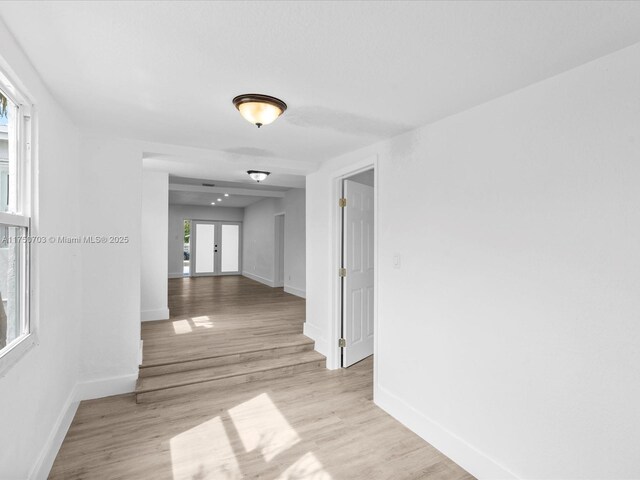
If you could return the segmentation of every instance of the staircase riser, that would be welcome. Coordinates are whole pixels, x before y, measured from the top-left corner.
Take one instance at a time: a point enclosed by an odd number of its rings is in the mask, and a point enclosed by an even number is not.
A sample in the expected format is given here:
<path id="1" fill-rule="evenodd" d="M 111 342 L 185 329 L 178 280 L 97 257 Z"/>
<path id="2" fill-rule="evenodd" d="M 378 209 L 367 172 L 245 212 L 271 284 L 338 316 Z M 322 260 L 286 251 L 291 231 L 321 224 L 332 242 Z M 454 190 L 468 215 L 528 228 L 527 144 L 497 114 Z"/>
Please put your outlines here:
<path id="1" fill-rule="evenodd" d="M 249 361 L 265 359 L 278 358 L 284 355 L 298 353 L 313 350 L 314 343 L 306 343 L 306 344 L 275 348 L 261 351 L 235 354 L 212 358 L 199 359 L 191 361 L 155 366 L 141 367 L 139 371 L 139 377 L 143 378 L 192 370 L 210 368 Z"/>
<path id="2" fill-rule="evenodd" d="M 298 372 L 305 372 L 325 368 L 325 360 L 317 361 L 288 366 L 265 371 L 253 372 L 226 378 L 212 380 L 188 385 L 151 391 L 137 394 L 136 399 L 136 403 L 147 403 L 174 398 L 194 393 L 199 393 L 211 391 L 229 386 L 250 382 L 273 379 L 288 376 Z"/>

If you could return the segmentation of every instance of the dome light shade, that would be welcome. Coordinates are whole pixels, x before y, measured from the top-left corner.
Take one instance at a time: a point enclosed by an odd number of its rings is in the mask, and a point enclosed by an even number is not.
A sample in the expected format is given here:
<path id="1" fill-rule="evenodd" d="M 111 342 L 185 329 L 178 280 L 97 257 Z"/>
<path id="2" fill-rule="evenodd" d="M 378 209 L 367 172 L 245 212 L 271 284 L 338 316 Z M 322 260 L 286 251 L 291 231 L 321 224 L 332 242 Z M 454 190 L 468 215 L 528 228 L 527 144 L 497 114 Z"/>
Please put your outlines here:
<path id="1" fill-rule="evenodd" d="M 233 99 L 233 103 L 240 113 L 246 120 L 260 128 L 261 126 L 270 124 L 274 121 L 287 109 L 287 105 L 281 100 L 267 95 L 257 94 L 246 94 L 237 96 Z"/>
<path id="2" fill-rule="evenodd" d="M 247 172 L 251 178 L 255 181 L 259 183 L 267 178 L 267 177 L 270 173 L 271 172 L 258 171 L 252 170 L 247 171 Z"/>

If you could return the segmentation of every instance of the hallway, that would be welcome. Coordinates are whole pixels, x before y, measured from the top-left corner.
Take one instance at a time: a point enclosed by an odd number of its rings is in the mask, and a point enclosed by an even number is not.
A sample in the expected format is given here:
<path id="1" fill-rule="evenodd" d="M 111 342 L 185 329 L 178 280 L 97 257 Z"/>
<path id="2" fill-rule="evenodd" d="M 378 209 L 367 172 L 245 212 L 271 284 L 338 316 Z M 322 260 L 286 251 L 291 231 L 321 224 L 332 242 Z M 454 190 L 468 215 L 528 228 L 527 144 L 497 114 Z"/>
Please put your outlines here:
<path id="1" fill-rule="evenodd" d="M 142 338 L 144 342 L 143 366 L 149 366 L 236 352 L 240 349 L 263 348 L 265 344 L 272 345 L 284 343 L 297 335 L 301 339 L 305 313 L 305 300 L 283 292 L 283 288 L 271 288 L 242 276 L 211 276 L 207 277 L 188 277 L 169 280 L 169 298 L 170 320 L 147 322 L 142 322 Z"/>
<path id="2" fill-rule="evenodd" d="M 124 395 L 82 402 L 50 474 L 50 479 L 237 479 L 246 478 L 327 480 L 332 479 L 471 479 L 470 475 L 372 403 L 373 358 L 369 358 L 349 369 L 330 371 L 320 367 L 263 380 L 258 376 L 249 381 L 175 395 L 147 404 L 136 404 L 135 395 Z M 304 300 L 241 277 L 206 277 L 193 279 L 177 279 L 170 282 L 171 321 L 143 323 L 146 368 L 159 368 L 171 362 L 195 361 L 204 355 L 219 354 L 258 347 L 260 341 L 281 341 L 301 338 Z"/>

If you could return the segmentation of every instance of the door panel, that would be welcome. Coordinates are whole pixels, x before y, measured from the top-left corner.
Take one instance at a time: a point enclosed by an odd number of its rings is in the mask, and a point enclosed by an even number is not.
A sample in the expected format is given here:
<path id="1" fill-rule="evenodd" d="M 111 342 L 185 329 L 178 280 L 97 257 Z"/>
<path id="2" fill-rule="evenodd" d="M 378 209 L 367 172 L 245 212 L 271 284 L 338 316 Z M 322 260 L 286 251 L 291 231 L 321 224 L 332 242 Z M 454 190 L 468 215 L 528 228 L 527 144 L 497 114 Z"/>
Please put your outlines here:
<path id="1" fill-rule="evenodd" d="M 346 269 L 346 276 L 343 280 L 343 334 L 346 341 L 346 346 L 343 351 L 343 366 L 347 367 L 373 354 L 374 322 L 373 300 L 374 268 L 374 187 L 344 180 L 344 196 L 347 200 L 347 204 L 343 211 L 343 265 Z"/>
<path id="2" fill-rule="evenodd" d="M 196 223 L 195 236 L 195 274 L 211 274 L 215 273 L 215 264 L 216 250 L 215 246 L 216 228 L 216 224 L 206 223 Z"/>
<path id="3" fill-rule="evenodd" d="M 224 275 L 239 274 L 241 270 L 241 223 L 194 221 L 192 223 L 192 254 L 191 259 L 192 275 L 197 276 Z"/>
<path id="4" fill-rule="evenodd" d="M 239 272 L 240 240 L 240 226 L 236 224 L 222 224 L 221 229 L 221 273 L 232 273 Z"/>

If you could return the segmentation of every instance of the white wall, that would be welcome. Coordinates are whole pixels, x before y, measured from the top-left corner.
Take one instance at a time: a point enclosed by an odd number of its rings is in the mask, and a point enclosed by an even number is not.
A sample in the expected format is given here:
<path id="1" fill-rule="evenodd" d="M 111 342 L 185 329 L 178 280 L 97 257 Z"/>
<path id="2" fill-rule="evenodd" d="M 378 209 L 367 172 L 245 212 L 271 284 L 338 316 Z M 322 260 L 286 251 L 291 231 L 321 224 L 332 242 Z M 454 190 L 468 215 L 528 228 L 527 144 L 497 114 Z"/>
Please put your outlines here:
<path id="1" fill-rule="evenodd" d="M 284 288 L 286 292 L 303 297 L 306 295 L 305 230 L 305 189 L 290 189 L 285 194 L 284 198 L 268 198 L 255 203 L 245 208 L 243 238 L 243 275 L 271 286 L 276 284 L 274 277 L 275 273 L 275 215 L 285 212 L 284 263 Z"/>
<path id="2" fill-rule="evenodd" d="M 284 284 L 284 289 L 286 292 L 305 297 L 306 293 L 306 248 L 305 233 L 306 229 L 305 214 L 305 189 L 292 189 L 286 192 L 284 199 L 285 223 Z"/>
<path id="3" fill-rule="evenodd" d="M 378 306 L 375 401 L 479 478 L 640 478 L 640 383 L 638 379 L 640 332 L 640 211 L 637 194 L 640 183 L 640 44 L 558 76 L 431 125 L 328 162 L 307 178 L 307 334 L 316 338 L 318 347 L 329 352 L 332 282 L 335 271 L 331 255 L 332 174 L 352 163 L 378 155 Z M 393 255 L 401 254 L 401 269 L 392 268 Z"/>
<path id="4" fill-rule="evenodd" d="M 82 244 L 83 291 L 82 296 L 82 340 L 80 368 L 83 394 L 85 398 L 132 391 L 138 373 L 140 335 L 140 302 L 142 151 L 135 142 L 84 132 L 81 143 L 81 209 L 82 229 L 85 234 L 110 238 L 117 236 L 127 237 L 127 243 Z"/>
<path id="5" fill-rule="evenodd" d="M 169 220 L 168 215 L 168 174 L 163 172 L 148 171 L 144 170 L 142 176 L 141 256 L 141 321 L 169 319 L 168 298 L 168 244 L 167 240 Z"/>
<path id="6" fill-rule="evenodd" d="M 169 277 L 182 277 L 183 273 L 183 250 L 184 228 L 184 220 L 188 219 L 218 221 L 228 221 L 239 222 L 243 221 L 244 215 L 244 208 L 227 207 L 175 205 L 169 205 L 169 244 L 168 258 L 169 268 Z"/>
<path id="7" fill-rule="evenodd" d="M 31 318 L 38 334 L 38 343 L 19 360 L 0 380 L 0 476 L 5 480 L 24 479 L 47 474 L 76 406 L 74 389 L 78 379 L 82 290 L 80 244 L 33 244 L 32 253 L 33 268 L 31 281 L 32 303 Z M 35 126 L 36 190 L 33 235 L 78 235 L 81 230 L 80 223 L 81 213 L 78 200 L 78 189 L 81 182 L 78 146 L 78 132 L 65 113 L 51 96 L 2 21 L 0 19 L 0 68 L 10 74 L 14 82 L 30 94 L 36 106 Z"/>
<path id="8" fill-rule="evenodd" d="M 245 208 L 243 228 L 243 275 L 271 286 L 274 286 L 275 222 L 274 215 L 284 211 L 283 198 L 268 198 L 252 204 Z M 285 226 L 287 221 L 285 217 Z"/>

